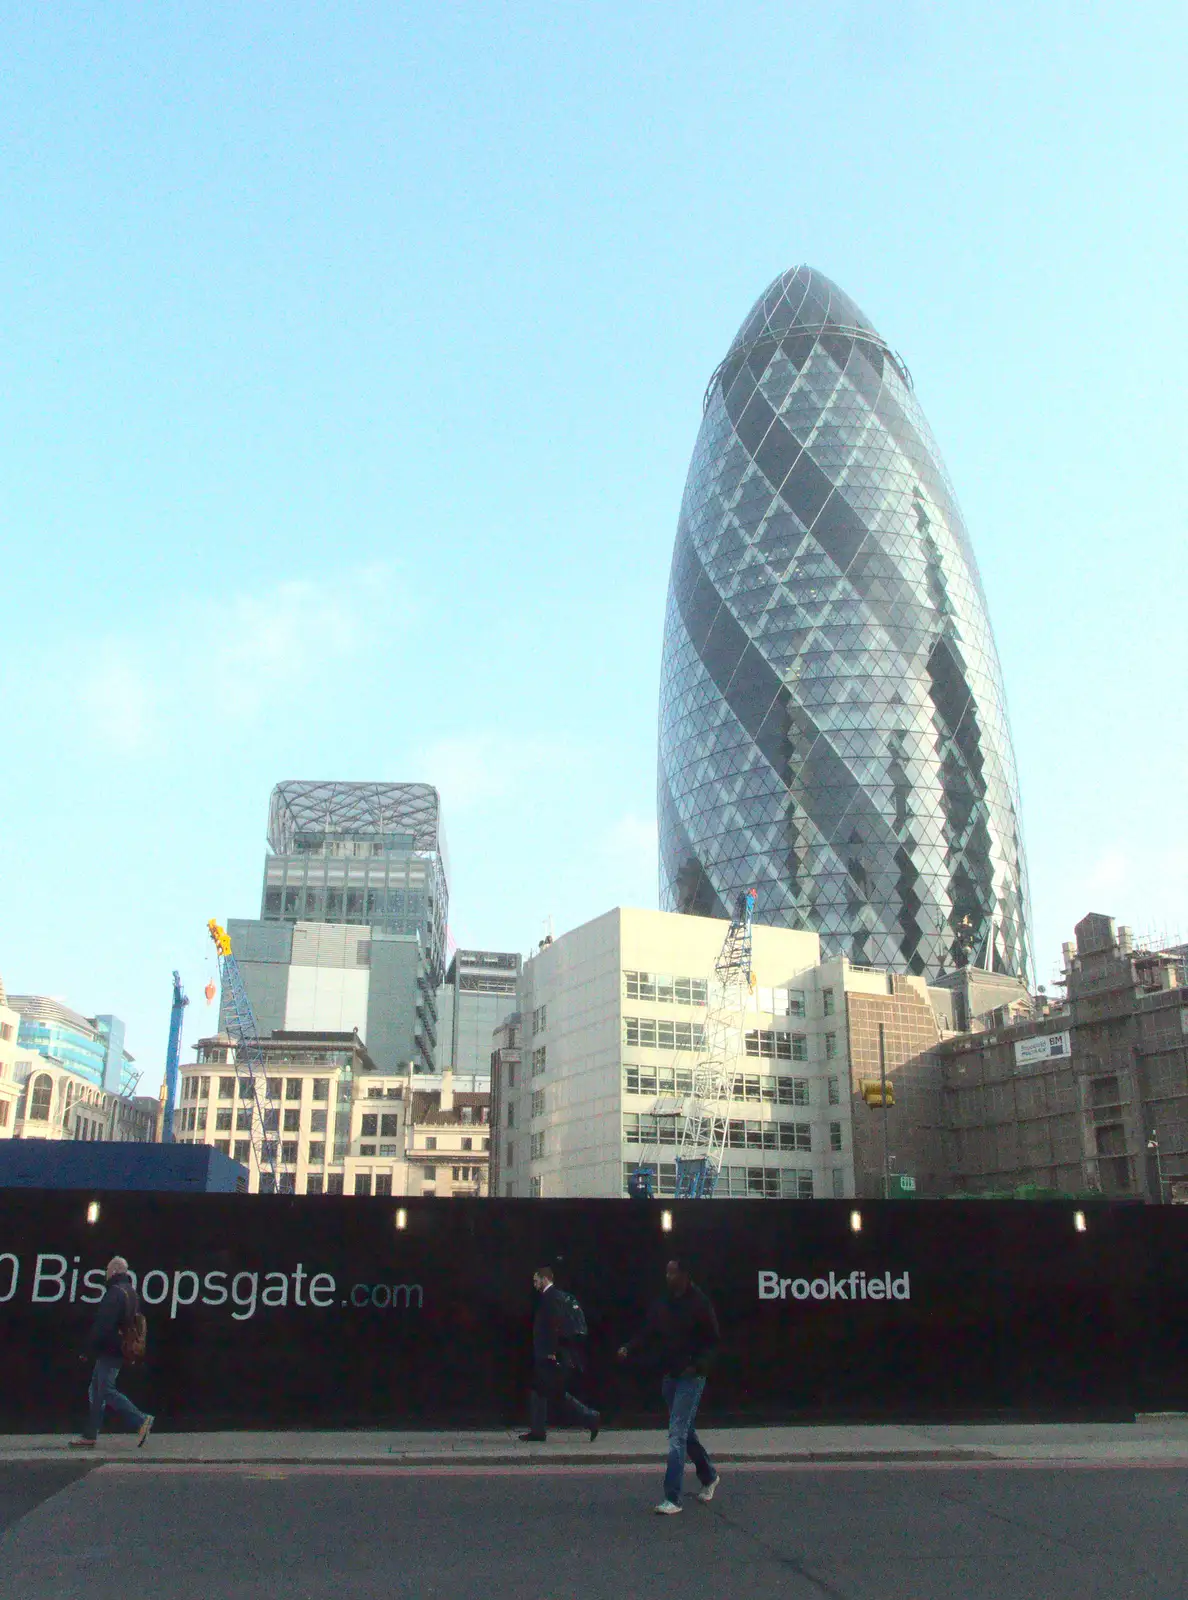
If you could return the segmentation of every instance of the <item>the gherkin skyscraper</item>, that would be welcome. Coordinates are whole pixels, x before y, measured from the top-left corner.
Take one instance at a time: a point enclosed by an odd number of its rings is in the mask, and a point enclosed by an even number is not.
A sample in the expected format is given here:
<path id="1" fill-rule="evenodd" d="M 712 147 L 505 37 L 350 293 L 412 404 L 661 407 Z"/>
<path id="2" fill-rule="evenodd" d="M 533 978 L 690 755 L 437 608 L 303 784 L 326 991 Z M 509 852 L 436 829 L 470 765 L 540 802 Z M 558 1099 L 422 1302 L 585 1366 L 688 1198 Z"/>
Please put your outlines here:
<path id="1" fill-rule="evenodd" d="M 710 383 L 681 508 L 668 597 L 660 696 L 658 792 L 662 907 L 723 916 L 745 886 L 758 888 L 760 921 L 817 930 L 826 953 L 932 977 L 966 962 L 1026 977 L 1030 972 L 1029 909 L 1016 776 L 1000 669 L 974 554 L 947 473 L 903 364 L 852 301 L 820 273 L 802 266 L 778 277 L 755 304 Z"/>

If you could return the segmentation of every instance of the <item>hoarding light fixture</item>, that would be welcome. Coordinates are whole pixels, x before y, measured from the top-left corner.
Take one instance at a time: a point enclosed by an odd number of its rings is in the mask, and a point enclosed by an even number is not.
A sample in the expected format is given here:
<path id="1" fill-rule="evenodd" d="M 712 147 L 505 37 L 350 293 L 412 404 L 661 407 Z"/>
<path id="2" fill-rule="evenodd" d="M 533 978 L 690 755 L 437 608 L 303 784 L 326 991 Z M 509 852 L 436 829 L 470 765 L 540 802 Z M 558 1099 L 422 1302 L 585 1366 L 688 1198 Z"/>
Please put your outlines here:
<path id="1" fill-rule="evenodd" d="M 397 1230 L 402 1231 L 407 1228 L 407 1212 L 406 1208 L 402 1207 L 396 1210 L 395 1215 L 395 1226 Z"/>
<path id="2" fill-rule="evenodd" d="M 665 1208 L 661 1213 L 661 1228 L 664 1233 L 671 1233 L 673 1226 L 673 1216 L 671 1210 Z"/>
<path id="3" fill-rule="evenodd" d="M 86 1220 L 88 1224 L 93 1225 L 98 1222 L 100 1215 L 100 1206 L 98 1201 L 92 1200 L 88 1205 L 86 1213 Z"/>
<path id="4" fill-rule="evenodd" d="M 1074 1229 L 1081 1234 L 1087 1231 L 1087 1225 L 1086 1216 L 1083 1210 L 1078 1209 L 1074 1213 L 1073 1219 Z"/>
<path id="5" fill-rule="evenodd" d="M 853 1233 L 860 1233 L 862 1229 L 862 1216 L 859 1210 L 855 1209 L 850 1211 L 850 1228 Z"/>

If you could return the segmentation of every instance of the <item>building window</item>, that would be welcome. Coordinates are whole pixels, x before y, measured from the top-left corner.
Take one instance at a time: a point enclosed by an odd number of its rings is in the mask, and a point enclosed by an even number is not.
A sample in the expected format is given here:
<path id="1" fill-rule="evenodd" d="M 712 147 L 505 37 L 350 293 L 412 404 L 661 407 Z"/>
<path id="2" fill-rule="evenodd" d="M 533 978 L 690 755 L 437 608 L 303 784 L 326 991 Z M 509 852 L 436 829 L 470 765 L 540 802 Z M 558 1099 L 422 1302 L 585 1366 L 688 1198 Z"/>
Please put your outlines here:
<path id="1" fill-rule="evenodd" d="M 270 1107 L 263 1111 L 263 1127 L 266 1132 L 274 1133 L 279 1131 L 279 1109 Z"/>
<path id="2" fill-rule="evenodd" d="M 544 1115 L 545 1111 L 545 1094 L 543 1090 L 538 1090 L 533 1092 L 531 1102 L 531 1114 L 533 1118 Z"/>
<path id="3" fill-rule="evenodd" d="M 230 1108 L 216 1111 L 216 1132 L 230 1132 L 232 1129 L 232 1112 Z"/>
<path id="4" fill-rule="evenodd" d="M 545 1136 L 543 1131 L 531 1134 L 530 1149 L 530 1159 L 535 1160 L 542 1159 L 544 1155 L 544 1144 Z"/>
<path id="5" fill-rule="evenodd" d="M 324 1164 L 326 1147 L 324 1142 L 310 1142 L 307 1147 L 307 1162 L 312 1165 L 319 1165 Z"/>
<path id="6" fill-rule="evenodd" d="M 839 1152 L 843 1149 L 842 1142 L 842 1126 L 840 1122 L 830 1122 L 830 1147 L 833 1152 Z"/>
<path id="7" fill-rule="evenodd" d="M 515 1165 L 515 1148 L 514 1143 L 509 1141 L 506 1146 L 506 1164 L 509 1168 Z"/>
<path id="8" fill-rule="evenodd" d="M 507 1110 L 507 1128 L 515 1128 L 515 1102 L 508 1101 Z"/>
<path id="9" fill-rule="evenodd" d="M 8 1125 L 9 1119 L 9 1103 L 6 1099 L 0 1102 L 0 1127 L 4 1127 Z"/>
<path id="10" fill-rule="evenodd" d="M 389 1174 L 377 1174 L 375 1178 L 375 1193 L 377 1197 L 382 1196 L 390 1196 L 392 1192 L 392 1176 Z"/>
<path id="11" fill-rule="evenodd" d="M 836 1105 L 840 1104 L 840 1099 L 839 1078 L 836 1076 L 830 1076 L 827 1081 L 827 1086 L 828 1104 L 832 1105 Z"/>
<path id="12" fill-rule="evenodd" d="M 822 990 L 823 1008 L 823 1015 L 830 1016 L 835 1014 L 835 1007 L 834 990 L 830 988 Z"/>
<path id="13" fill-rule="evenodd" d="M 745 1032 L 745 1048 L 747 1056 L 788 1060 L 804 1058 L 794 1056 L 792 1035 L 785 1031 L 762 1029 L 756 1029 Z"/>
<path id="14" fill-rule="evenodd" d="M 280 1100 L 282 1091 L 282 1079 L 270 1077 L 266 1079 L 266 1089 L 267 1097 L 273 1100 Z"/>
<path id="15" fill-rule="evenodd" d="M 206 1076 L 202 1076 L 199 1081 L 199 1098 L 205 1100 L 209 1098 L 210 1078 Z"/>
<path id="16" fill-rule="evenodd" d="M 285 1099 L 290 1102 L 295 1101 L 300 1101 L 302 1097 L 302 1080 L 299 1078 L 288 1078 L 285 1084 Z"/>
<path id="17" fill-rule="evenodd" d="M 676 977 L 639 971 L 625 970 L 624 975 L 627 998 L 673 1004 L 704 1006 L 707 1002 L 707 980 L 687 977 Z"/>
<path id="18" fill-rule="evenodd" d="M 380 1135 L 387 1138 L 396 1137 L 399 1132 L 399 1117 L 397 1113 L 382 1114 L 380 1121 Z"/>
<path id="19" fill-rule="evenodd" d="M 259 1194 L 271 1194 L 276 1192 L 276 1181 L 273 1173 L 265 1173 L 261 1172 L 259 1179 Z"/>
<path id="20" fill-rule="evenodd" d="M 236 1130 L 250 1133 L 252 1128 L 252 1111 L 251 1106 L 241 1107 L 236 1110 Z"/>
<path id="21" fill-rule="evenodd" d="M 427 1136 L 425 1139 L 425 1143 L 424 1148 L 427 1150 L 437 1150 L 437 1136 Z"/>
<path id="22" fill-rule="evenodd" d="M 359 1154 L 362 1156 L 376 1156 L 376 1147 L 375 1143 L 361 1143 L 359 1147 Z"/>
<path id="23" fill-rule="evenodd" d="M 234 1148 L 234 1159 L 238 1162 L 245 1165 L 250 1164 L 251 1152 L 250 1140 L 236 1140 Z"/>
<path id="24" fill-rule="evenodd" d="M 326 1193 L 340 1195 L 344 1193 L 344 1175 L 340 1173 L 332 1173 L 327 1175 L 326 1180 Z"/>
<path id="25" fill-rule="evenodd" d="M 311 1112 L 310 1121 L 310 1133 L 324 1133 L 327 1131 L 327 1112 L 324 1110 L 316 1110 Z"/>
<path id="26" fill-rule="evenodd" d="M 261 1142 L 261 1166 L 270 1166 L 275 1164 L 277 1156 L 277 1147 L 275 1141 L 265 1140 Z"/>
<path id="27" fill-rule="evenodd" d="M 832 1189 L 833 1197 L 839 1199 L 844 1198 L 844 1169 L 836 1167 L 832 1169 Z"/>
<path id="28" fill-rule="evenodd" d="M 313 1079 L 313 1100 L 317 1102 L 326 1102 L 329 1098 L 329 1080 L 324 1078 Z"/>
<path id="29" fill-rule="evenodd" d="M 300 1125 L 300 1111 L 296 1109 L 286 1109 L 283 1114 L 283 1130 L 286 1132 L 295 1132 L 299 1131 Z"/>
<path id="30" fill-rule="evenodd" d="M 33 1086 L 30 1102 L 29 1119 L 36 1121 L 47 1121 L 50 1115 L 52 1096 L 52 1078 L 47 1074 L 40 1074 L 33 1081 Z"/>
<path id="31" fill-rule="evenodd" d="M 356 1173 L 354 1180 L 354 1195 L 359 1196 L 370 1196 L 372 1192 L 372 1178 L 371 1174 Z"/>
<path id="32" fill-rule="evenodd" d="M 378 1133 L 378 1114 L 364 1114 L 361 1119 L 361 1136 L 367 1138 L 375 1138 Z"/>
<path id="33" fill-rule="evenodd" d="M 543 1193 L 543 1179 L 539 1176 L 535 1176 L 531 1178 L 530 1187 L 531 1198 L 541 1198 Z"/>
<path id="34" fill-rule="evenodd" d="M 462 1150 L 468 1152 L 473 1150 L 473 1137 L 463 1137 L 461 1141 L 461 1146 Z"/>
<path id="35" fill-rule="evenodd" d="M 544 1073 L 546 1069 L 546 1047 L 542 1046 L 533 1050 L 531 1073 L 532 1077 L 536 1077 Z"/>
<path id="36" fill-rule="evenodd" d="M 215 1140 L 215 1147 L 220 1153 L 230 1156 L 230 1141 L 222 1140 Z"/>
<path id="37" fill-rule="evenodd" d="M 639 1048 L 655 1048 L 673 1051 L 700 1051 L 704 1049 L 704 1024 L 686 1023 L 648 1018 L 634 1018 L 624 1017 L 624 1041 L 627 1046 Z"/>
<path id="38" fill-rule="evenodd" d="M 834 1059 L 837 1054 L 837 1037 L 835 1033 L 831 1032 L 824 1035 L 825 1055 L 826 1059 Z"/>
<path id="39" fill-rule="evenodd" d="M 218 1098 L 226 1102 L 234 1099 L 235 1081 L 234 1077 L 220 1077 L 218 1081 Z"/>
<path id="40" fill-rule="evenodd" d="M 306 1184 L 306 1195 L 321 1195 L 324 1191 L 324 1179 L 322 1174 L 312 1174 L 307 1177 Z"/>
<path id="41" fill-rule="evenodd" d="M 285 1172 L 280 1175 L 279 1184 L 279 1193 L 295 1193 L 295 1175 L 290 1172 Z"/>
<path id="42" fill-rule="evenodd" d="M 545 1031 L 547 1024 L 547 1007 L 543 1005 L 534 1010 L 532 1021 L 532 1033 L 534 1037 L 539 1033 Z"/>

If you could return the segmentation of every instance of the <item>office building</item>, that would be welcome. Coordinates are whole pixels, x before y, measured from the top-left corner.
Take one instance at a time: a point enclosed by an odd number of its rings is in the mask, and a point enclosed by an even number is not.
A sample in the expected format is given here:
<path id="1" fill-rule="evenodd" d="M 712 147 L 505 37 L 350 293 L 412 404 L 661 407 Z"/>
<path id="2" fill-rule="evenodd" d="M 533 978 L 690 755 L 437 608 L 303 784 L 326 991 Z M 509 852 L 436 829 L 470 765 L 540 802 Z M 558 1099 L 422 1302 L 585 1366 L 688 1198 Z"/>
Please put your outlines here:
<path id="1" fill-rule="evenodd" d="M 514 1009 L 521 961 L 518 953 L 471 950 L 457 950 L 437 995 L 437 1072 L 452 1074 L 456 1091 L 489 1089 L 491 1036 L 507 1014 Z"/>
<path id="2" fill-rule="evenodd" d="M 674 1192 L 679 1121 L 674 1100 L 689 1092 L 715 1000 L 713 968 L 729 924 L 722 920 L 620 907 L 544 945 L 523 965 L 516 1016 L 505 1019 L 492 1042 L 492 1103 L 499 1125 L 493 1126 L 492 1191 L 506 1197 L 621 1197 L 634 1170 L 647 1166 L 661 1195 Z M 754 992 L 733 1025 L 740 1057 L 717 1196 L 786 1198 L 845 1197 L 854 1193 L 851 1097 L 847 1080 L 846 985 L 852 979 L 842 958 L 823 965 L 816 933 L 756 925 L 753 937 Z"/>
<path id="3" fill-rule="evenodd" d="M 228 919 L 228 930 L 262 1036 L 276 1032 L 357 1032 L 378 1070 L 391 1074 L 411 1067 L 415 1073 L 434 1074 L 437 1054 L 436 996 L 443 975 L 448 899 L 448 867 L 437 791 L 428 785 L 286 782 L 275 787 L 271 799 L 260 919 Z"/>
<path id="4" fill-rule="evenodd" d="M 266 1125 L 259 1153 L 251 1143 L 252 1100 L 241 1093 L 234 1043 L 226 1033 L 200 1040 L 195 1061 L 182 1069 L 178 1107 L 174 1115 L 174 1137 L 179 1143 L 208 1143 L 248 1169 L 248 1189 L 253 1193 L 272 1190 L 272 1158 L 277 1163 L 280 1192 L 315 1195 L 449 1195 L 484 1193 L 488 1151 L 488 1097 L 484 1094 L 453 1094 L 450 1084 L 430 1093 L 420 1090 L 415 1074 L 382 1072 L 358 1036 L 350 1032 L 278 1032 L 260 1041 L 271 1094 L 276 1103 L 275 1126 Z"/>
<path id="5" fill-rule="evenodd" d="M 13 995 L 8 1004 L 20 1014 L 18 1042 L 22 1049 L 38 1054 L 111 1094 L 131 1096 L 140 1080 L 133 1058 L 124 1048 L 125 1026 L 120 1018 L 110 1015 L 84 1017 L 56 999 L 34 995 Z"/>
<path id="6" fill-rule="evenodd" d="M 8 1002 L 2 979 L 0 977 L 0 1139 L 12 1138 L 16 1130 L 18 1105 L 21 1097 L 21 1087 L 17 1074 L 18 1038 L 20 1015 Z"/>
<path id="7" fill-rule="evenodd" d="M 669 590 L 661 674 L 658 793 L 662 906 L 721 918 L 744 887 L 757 886 L 763 921 L 818 933 L 825 956 L 847 956 L 853 964 L 936 979 L 966 964 L 1026 979 L 1030 969 L 1028 893 L 1014 761 L 999 663 L 970 539 L 907 369 L 855 304 L 819 272 L 801 266 L 776 278 L 748 315 L 709 385 L 680 513 Z"/>

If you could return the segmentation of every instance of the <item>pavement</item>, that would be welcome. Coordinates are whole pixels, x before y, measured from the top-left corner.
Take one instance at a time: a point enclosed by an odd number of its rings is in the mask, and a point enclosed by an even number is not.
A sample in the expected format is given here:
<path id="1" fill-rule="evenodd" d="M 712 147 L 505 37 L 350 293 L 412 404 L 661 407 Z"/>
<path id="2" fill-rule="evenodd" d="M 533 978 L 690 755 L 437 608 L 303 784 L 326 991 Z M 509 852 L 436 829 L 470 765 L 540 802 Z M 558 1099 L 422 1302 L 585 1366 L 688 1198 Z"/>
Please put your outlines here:
<path id="1" fill-rule="evenodd" d="M 903 1425 L 830 1425 L 730 1428 L 705 1427 L 705 1440 L 717 1460 L 733 1464 L 852 1464 L 914 1461 L 1070 1465 L 1159 1465 L 1188 1468 L 1188 1415 L 1143 1416 L 1131 1423 Z M 556 1429 L 545 1444 L 520 1444 L 515 1430 L 413 1432 L 408 1431 L 179 1433 L 155 1430 L 144 1449 L 136 1449 L 134 1435 L 107 1431 L 90 1459 L 117 1461 L 126 1465 L 366 1465 L 439 1467 L 457 1464 L 512 1467 L 522 1465 L 625 1466 L 657 1463 L 666 1451 L 664 1431 L 607 1429 L 591 1445 L 583 1431 Z M 78 1461 L 82 1453 L 68 1450 L 69 1435 L 0 1435 L 0 1463 Z"/>

